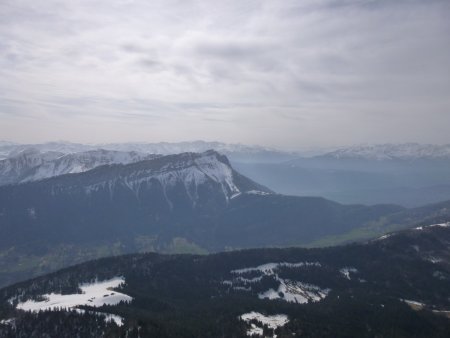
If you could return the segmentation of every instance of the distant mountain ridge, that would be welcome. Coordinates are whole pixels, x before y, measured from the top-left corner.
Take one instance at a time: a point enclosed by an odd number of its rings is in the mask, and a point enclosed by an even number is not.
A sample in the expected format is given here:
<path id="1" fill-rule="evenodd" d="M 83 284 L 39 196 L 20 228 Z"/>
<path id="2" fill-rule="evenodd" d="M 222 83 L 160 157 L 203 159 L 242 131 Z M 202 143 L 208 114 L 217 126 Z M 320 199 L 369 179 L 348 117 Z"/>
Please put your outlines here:
<path id="1" fill-rule="evenodd" d="M 18 144 L 7 142 L 0 142 L 0 158 L 6 158 L 28 148 L 32 148 L 37 149 L 42 152 L 54 151 L 67 154 L 101 149 L 108 150 L 126 152 L 135 152 L 147 154 L 154 154 L 165 155 L 176 154 L 186 152 L 204 152 L 210 149 L 213 149 L 228 156 L 233 160 L 245 161 L 274 162 L 295 158 L 296 154 L 291 152 L 283 151 L 261 146 L 251 146 L 240 144 L 232 144 L 220 142 L 209 142 L 201 141 L 182 142 L 136 143 L 82 144 L 67 142 L 51 142 L 39 144 Z"/>
<path id="2" fill-rule="evenodd" d="M 167 155 L 185 152 L 202 152 L 212 149 L 231 157 L 236 156 L 238 160 L 245 160 L 245 156 L 275 161 L 280 161 L 303 157 L 311 158 L 316 157 L 328 157 L 338 159 L 344 159 L 389 160 L 397 159 L 402 160 L 429 159 L 450 159 L 450 144 L 439 145 L 435 144 L 403 143 L 370 144 L 339 147 L 327 151 L 325 147 L 315 151 L 311 148 L 307 151 L 287 151 L 255 145 L 249 145 L 199 140 L 197 141 L 175 142 L 135 142 L 88 144 L 73 143 L 60 141 L 35 144 L 22 144 L 4 141 L 0 141 L 0 157 L 6 158 L 27 148 L 34 148 L 44 152 L 54 151 L 67 154 L 101 149 L 117 151 Z"/>
<path id="3" fill-rule="evenodd" d="M 154 158 L 159 155 L 145 154 L 134 152 L 114 151 L 101 149 L 72 153 L 64 153 L 56 151 L 49 151 L 43 152 L 35 148 L 25 148 L 0 161 L 0 185 L 20 183 L 39 180 L 60 175 L 71 173 L 77 173 L 87 171 L 101 165 L 122 163 L 125 164 Z"/>
<path id="4" fill-rule="evenodd" d="M 0 142 L 0 167 L 0 185 L 31 181 L 73 172 L 81 172 L 101 165 L 115 163 L 132 163 L 153 156 L 189 152 L 203 152 L 209 149 L 214 149 L 227 156 L 237 170 L 254 181 L 258 182 L 281 194 L 301 196 L 320 196 L 343 203 L 360 203 L 370 205 L 384 203 L 397 204 L 407 207 L 415 207 L 450 199 L 450 161 L 448 145 L 424 145 L 413 143 L 399 144 L 370 145 L 347 147 L 313 156 L 281 151 L 264 147 L 216 142 L 194 141 L 193 142 L 127 143 L 88 145 L 64 142 L 54 142 L 32 145 L 23 145 L 4 142 Z M 124 159 L 103 155 L 109 151 L 123 154 Z M 15 160 L 20 156 L 27 157 L 20 161 Z M 17 167 L 7 163 L 15 161 Z M 98 147 L 107 148 L 102 150 Z"/>
<path id="5" fill-rule="evenodd" d="M 365 145 L 346 147 L 330 152 L 318 157 L 328 157 L 338 159 L 359 159 L 383 161 L 390 160 L 417 160 L 421 159 L 436 160 L 450 160 L 450 144 L 442 145 L 423 144 L 413 143 L 406 143 L 402 144 L 387 144 Z"/>
<path id="6" fill-rule="evenodd" d="M 450 145 L 425 145 L 410 143 L 402 144 L 367 145 L 341 148 L 321 155 L 310 157 L 301 157 L 283 162 L 275 163 L 234 163 L 236 169 L 245 175 L 279 193 L 300 196 L 320 196 L 343 203 L 360 203 L 369 205 L 383 203 L 390 203 L 397 204 L 407 207 L 415 207 L 450 199 Z"/>

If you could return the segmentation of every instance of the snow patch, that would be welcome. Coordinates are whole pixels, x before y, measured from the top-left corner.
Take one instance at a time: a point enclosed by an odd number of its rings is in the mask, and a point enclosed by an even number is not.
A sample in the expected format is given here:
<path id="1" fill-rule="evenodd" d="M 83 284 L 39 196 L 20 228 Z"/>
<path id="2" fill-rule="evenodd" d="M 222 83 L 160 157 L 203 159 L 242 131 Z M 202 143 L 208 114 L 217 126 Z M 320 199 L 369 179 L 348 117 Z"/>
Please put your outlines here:
<path id="1" fill-rule="evenodd" d="M 442 223 L 429 225 L 429 227 L 437 227 L 435 226 L 442 227 L 450 227 L 450 222 L 445 222 L 447 223 Z"/>
<path id="2" fill-rule="evenodd" d="M 281 262 L 279 263 L 268 263 L 254 267 L 245 268 L 233 270 L 232 269 L 231 273 L 236 274 L 242 274 L 254 271 L 258 271 L 263 273 L 266 274 L 274 274 L 274 271 L 281 267 L 295 268 L 300 267 L 305 267 L 312 266 L 321 267 L 321 264 L 318 262 L 305 262 L 293 263 Z"/>
<path id="3" fill-rule="evenodd" d="M 321 267 L 320 262 L 305 262 L 293 263 L 281 262 L 279 263 L 268 263 L 257 266 L 233 270 L 230 273 L 235 276 L 230 280 L 223 281 L 222 284 L 230 286 L 233 289 L 244 289 L 251 291 L 252 285 L 260 282 L 264 276 L 268 276 L 278 283 L 278 288 L 275 290 L 272 288 L 264 292 L 259 293 L 258 296 L 261 299 L 277 299 L 300 304 L 320 301 L 328 295 L 330 289 L 322 289 L 318 286 L 294 280 L 281 278 L 278 274 L 280 268 L 286 268 Z M 245 276 L 250 274 L 252 276 Z"/>
<path id="4" fill-rule="evenodd" d="M 232 199 L 233 199 L 240 196 L 242 194 L 239 192 L 234 194 L 229 198 Z"/>
<path id="5" fill-rule="evenodd" d="M 103 317 L 106 323 L 107 322 L 116 322 L 114 323 L 118 326 L 123 326 L 124 322 L 124 318 L 120 316 L 113 314 L 101 312 L 91 311 L 87 311 L 83 309 L 75 309 L 76 312 L 82 314 L 87 313 Z"/>
<path id="6" fill-rule="evenodd" d="M 248 323 L 252 326 L 247 331 L 247 336 L 258 335 L 263 335 L 263 326 L 265 325 L 271 329 L 275 329 L 283 326 L 289 322 L 289 320 L 287 316 L 283 314 L 271 315 L 267 316 L 262 314 L 258 312 L 249 312 L 251 313 L 246 313 L 240 316 L 239 318 Z M 249 323 L 253 320 L 259 321 L 258 325 L 253 323 Z M 272 336 L 276 338 L 276 335 Z"/>
<path id="7" fill-rule="evenodd" d="M 424 230 L 425 228 L 436 227 L 450 227 L 450 222 L 448 222 L 444 223 L 432 224 L 431 225 L 415 227 L 414 230 Z"/>
<path id="8" fill-rule="evenodd" d="M 17 304 L 17 309 L 34 312 L 49 310 L 70 309 L 74 309 L 79 306 L 100 307 L 104 305 L 116 305 L 123 301 L 128 303 L 132 301 L 132 297 L 114 290 L 112 290 L 122 285 L 125 281 L 124 277 L 114 277 L 114 278 L 100 282 L 80 284 L 81 294 L 71 294 L 65 295 L 52 293 L 42 295 L 43 301 L 28 300 Z M 98 313 L 106 316 L 106 319 L 113 320 L 117 323 L 122 322 L 119 316 L 101 313 Z"/>
<path id="9" fill-rule="evenodd" d="M 444 259 L 434 257 L 435 256 L 430 256 L 427 258 L 425 259 L 434 264 L 444 261 L 442 260 Z"/>
<path id="10" fill-rule="evenodd" d="M 270 193 L 262 191 L 256 190 L 252 190 L 244 192 L 247 194 L 260 195 L 264 196 L 265 195 L 270 195 Z"/>
<path id="11" fill-rule="evenodd" d="M 339 270 L 341 274 L 345 276 L 348 280 L 351 280 L 350 273 L 356 273 L 359 271 L 356 268 L 352 267 L 345 267 Z"/>
<path id="12" fill-rule="evenodd" d="M 424 303 L 419 302 L 411 300 L 403 299 L 399 299 L 402 301 L 406 303 L 410 306 L 417 309 L 420 309 L 426 306 L 426 304 Z"/>
<path id="13" fill-rule="evenodd" d="M 15 321 L 15 318 L 8 318 L 10 319 L 6 319 L 0 320 L 0 325 L 13 325 Z"/>
<path id="14" fill-rule="evenodd" d="M 258 294 L 259 299 L 265 299 L 265 298 L 273 300 L 276 299 L 280 299 L 289 302 L 295 303 L 302 304 L 310 302 L 317 302 L 321 300 L 327 296 L 330 290 L 331 289 L 322 289 L 319 287 L 314 285 L 286 279 L 282 279 L 278 277 L 277 279 L 280 283 L 280 284 L 277 290 L 270 289 L 262 293 Z"/>
<path id="15" fill-rule="evenodd" d="M 450 318 L 450 311 L 446 310 L 432 310 L 432 312 L 439 315 L 443 315 L 449 318 Z"/>
<path id="16" fill-rule="evenodd" d="M 403 301 L 409 304 L 420 306 L 425 306 L 425 304 L 420 302 L 409 300 L 403 299 Z"/>

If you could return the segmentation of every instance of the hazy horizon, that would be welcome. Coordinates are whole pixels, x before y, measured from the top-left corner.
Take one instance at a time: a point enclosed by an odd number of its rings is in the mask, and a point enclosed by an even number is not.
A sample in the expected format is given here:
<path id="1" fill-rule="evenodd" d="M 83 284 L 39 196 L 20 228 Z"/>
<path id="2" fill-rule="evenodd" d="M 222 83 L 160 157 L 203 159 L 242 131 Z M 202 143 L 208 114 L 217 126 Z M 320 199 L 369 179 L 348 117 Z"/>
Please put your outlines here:
<path id="1" fill-rule="evenodd" d="M 295 152 L 314 155 L 336 150 L 355 147 L 392 145 L 400 145 L 417 144 L 421 146 L 450 146 L 450 143 L 437 143 L 433 144 L 429 143 L 407 142 L 395 143 L 366 143 L 342 144 L 331 146 L 320 146 L 306 145 L 290 148 L 272 147 L 259 144 L 252 144 L 236 142 L 223 142 L 215 140 L 202 140 L 200 139 L 184 140 L 176 142 L 165 141 L 163 140 L 155 142 L 143 141 L 104 142 L 74 142 L 66 140 L 49 140 L 41 142 L 17 142 L 4 139 L 0 139 L 0 145 L 2 142 L 20 145 L 39 145 L 56 143 L 92 146 L 97 147 L 116 144 L 143 144 L 141 145 L 150 144 L 161 145 L 165 144 L 172 145 L 170 144 L 195 143 L 199 142 L 210 143 L 221 143 L 227 145 L 236 145 L 260 148 L 276 151 L 285 152 Z"/>
<path id="2" fill-rule="evenodd" d="M 0 138 L 22 143 L 39 143 L 60 139 L 82 143 L 157 142 L 176 142 L 199 139 L 229 143 L 255 144 L 278 149 L 326 148 L 367 143 L 399 143 L 448 144 L 450 119 L 450 2 L 441 0 L 423 1 L 415 0 L 383 1 L 359 0 L 210 2 L 206 1 L 152 1 L 132 0 L 59 2 L 55 1 L 6 0 L 1 2 L 0 35 Z"/>

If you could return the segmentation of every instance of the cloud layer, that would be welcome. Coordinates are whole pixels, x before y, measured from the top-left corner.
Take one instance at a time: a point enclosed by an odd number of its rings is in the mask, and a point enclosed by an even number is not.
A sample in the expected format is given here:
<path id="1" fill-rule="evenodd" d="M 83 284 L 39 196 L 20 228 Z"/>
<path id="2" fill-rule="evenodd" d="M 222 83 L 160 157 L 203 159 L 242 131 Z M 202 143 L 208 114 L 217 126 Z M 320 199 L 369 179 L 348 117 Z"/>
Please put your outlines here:
<path id="1" fill-rule="evenodd" d="M 450 142 L 450 135 L 447 130 L 450 123 L 450 1 L 389 0 L 217 1 L 74 0 L 60 1 L 3 0 L 0 5 L 0 138 L 29 142 L 56 139 L 90 142 L 141 141 L 174 141 L 200 139 L 253 143 L 288 148 L 369 142 L 400 142 L 409 141 L 443 143 Z"/>

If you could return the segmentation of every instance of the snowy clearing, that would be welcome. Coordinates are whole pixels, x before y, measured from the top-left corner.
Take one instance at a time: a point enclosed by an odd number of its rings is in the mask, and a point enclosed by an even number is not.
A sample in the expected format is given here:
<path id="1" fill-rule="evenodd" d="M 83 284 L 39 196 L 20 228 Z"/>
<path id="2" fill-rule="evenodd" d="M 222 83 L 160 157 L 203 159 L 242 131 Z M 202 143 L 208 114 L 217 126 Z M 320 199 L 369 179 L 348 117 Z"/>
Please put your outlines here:
<path id="1" fill-rule="evenodd" d="M 93 314 L 98 316 L 102 316 L 106 322 L 115 322 L 117 326 L 122 326 L 124 323 L 124 318 L 120 316 L 113 314 L 101 312 L 91 311 L 87 311 L 83 309 L 75 309 L 76 312 L 82 314 L 88 312 L 86 313 Z"/>
<path id="2" fill-rule="evenodd" d="M 228 286 L 234 290 L 251 291 L 253 285 L 261 282 L 264 276 L 270 277 L 279 283 L 276 290 L 272 288 L 264 292 L 257 293 L 260 299 L 269 299 L 273 300 L 277 299 L 300 304 L 320 301 L 328 295 L 330 289 L 323 289 L 315 285 L 304 283 L 299 281 L 281 278 L 278 274 L 280 268 L 288 268 L 321 267 L 320 262 L 305 262 L 293 263 L 282 262 L 278 263 L 268 263 L 253 267 L 232 270 L 230 274 L 235 275 L 231 280 L 222 281 L 222 284 Z"/>
<path id="3" fill-rule="evenodd" d="M 79 306 L 83 306 L 100 307 L 104 305 L 115 305 L 121 302 L 132 302 L 132 297 L 122 293 L 112 290 L 123 284 L 126 280 L 122 277 L 115 277 L 105 281 L 81 284 L 80 287 L 82 294 L 74 294 L 64 295 L 52 293 L 41 295 L 45 299 L 41 301 L 28 300 L 17 304 L 17 308 L 26 311 L 36 312 L 48 310 L 70 309 L 74 309 Z M 106 321 L 114 321 L 118 325 L 122 325 L 124 319 L 115 315 L 98 312 L 95 314 L 104 315 Z M 80 309 L 76 309 L 77 312 L 84 312 Z"/>
<path id="4" fill-rule="evenodd" d="M 262 335 L 263 333 L 263 325 L 267 325 L 269 328 L 274 329 L 283 326 L 290 321 L 286 315 L 282 314 L 267 316 L 257 312 L 250 312 L 240 316 L 241 319 L 248 323 L 253 320 L 256 320 L 262 324 L 261 326 L 256 325 L 251 322 L 251 328 L 247 330 L 247 335 L 250 336 L 255 335 L 253 334 Z M 273 336 L 276 337 L 276 335 Z"/>
<path id="5" fill-rule="evenodd" d="M 316 302 L 321 300 L 325 298 L 329 293 L 330 289 L 322 289 L 319 287 L 314 285 L 286 279 L 282 279 L 278 277 L 277 280 L 281 283 L 276 291 L 274 289 L 270 289 L 257 295 L 261 299 L 267 298 L 272 300 L 276 299 L 280 299 L 288 302 L 302 304 L 310 302 Z"/>

